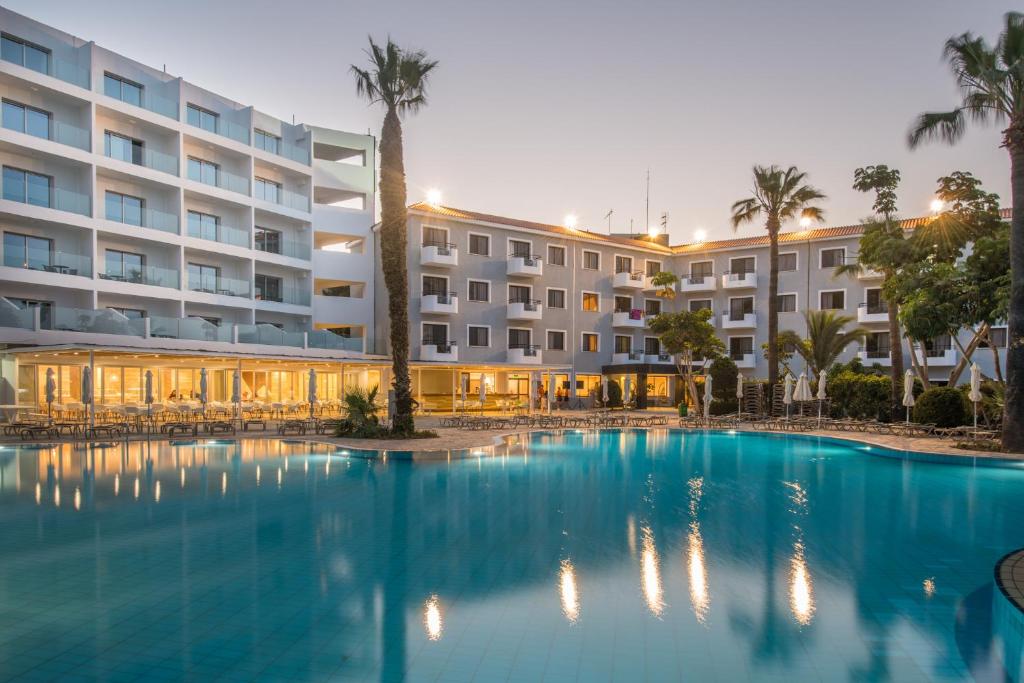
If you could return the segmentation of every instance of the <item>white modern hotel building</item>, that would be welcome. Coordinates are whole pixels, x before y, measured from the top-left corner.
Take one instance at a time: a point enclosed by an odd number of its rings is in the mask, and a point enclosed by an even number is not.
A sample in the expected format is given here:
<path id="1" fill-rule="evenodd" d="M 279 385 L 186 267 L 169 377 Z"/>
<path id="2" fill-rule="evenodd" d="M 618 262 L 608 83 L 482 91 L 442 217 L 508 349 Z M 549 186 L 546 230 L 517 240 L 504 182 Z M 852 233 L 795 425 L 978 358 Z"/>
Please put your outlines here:
<path id="1" fill-rule="evenodd" d="M 321 397 L 338 397 L 343 386 L 388 384 L 386 300 L 375 230 L 375 139 L 370 136 L 283 121 L 0 7 L 0 63 L 2 196 L 0 200 L 0 405 L 40 403 L 47 369 L 55 369 L 59 402 L 75 402 L 84 365 L 95 364 L 97 403 L 140 403 L 144 371 L 154 370 L 158 400 L 194 395 L 203 366 L 212 373 L 212 400 L 226 400 L 232 371 L 242 369 L 244 399 L 302 400 L 308 368 L 319 370 Z M 670 402 L 675 395 L 675 366 L 649 331 L 646 318 L 662 310 L 709 308 L 731 359 L 749 376 L 766 376 L 767 239 L 758 237 L 671 246 L 663 239 L 609 235 L 426 204 L 411 206 L 408 229 L 413 388 L 422 405 L 444 411 L 486 383 L 490 405 L 546 395 L 554 386 L 568 392 L 570 405 L 586 404 L 603 376 L 630 382 L 652 401 Z M 871 330 L 863 345 L 848 350 L 870 364 L 888 365 L 887 315 L 876 273 L 836 277 L 835 266 L 856 255 L 860 225 L 783 234 L 780 264 L 780 329 L 804 330 L 802 311 L 831 308 Z M 932 378 L 940 381 L 959 358 L 951 339 L 937 339 L 913 353 L 926 354 Z M 658 297 L 650 278 L 663 269 L 681 276 L 675 298 Z M 989 375 L 1005 344 L 1005 330 L 995 331 L 996 348 L 974 354 Z"/>

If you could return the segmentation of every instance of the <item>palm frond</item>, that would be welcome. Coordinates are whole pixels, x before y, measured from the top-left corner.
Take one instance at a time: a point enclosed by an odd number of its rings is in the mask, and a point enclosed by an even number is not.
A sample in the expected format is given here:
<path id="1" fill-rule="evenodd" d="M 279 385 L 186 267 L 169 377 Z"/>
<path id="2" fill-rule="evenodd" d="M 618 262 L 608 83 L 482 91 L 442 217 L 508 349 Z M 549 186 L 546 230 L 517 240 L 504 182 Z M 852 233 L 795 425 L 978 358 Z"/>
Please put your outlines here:
<path id="1" fill-rule="evenodd" d="M 940 140 L 948 144 L 954 144 L 962 138 L 965 130 L 963 111 L 959 108 L 950 112 L 933 112 L 921 114 L 912 128 L 908 136 L 908 146 L 913 149 L 920 145 L 923 141 Z"/>

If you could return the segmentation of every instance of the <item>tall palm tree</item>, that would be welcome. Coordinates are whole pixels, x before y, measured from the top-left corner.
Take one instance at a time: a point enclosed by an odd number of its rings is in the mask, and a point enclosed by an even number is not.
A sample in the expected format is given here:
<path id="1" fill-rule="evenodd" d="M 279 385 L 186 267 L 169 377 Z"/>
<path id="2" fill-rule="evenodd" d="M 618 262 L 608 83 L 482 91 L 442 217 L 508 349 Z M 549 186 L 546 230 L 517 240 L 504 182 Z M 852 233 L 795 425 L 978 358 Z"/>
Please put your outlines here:
<path id="1" fill-rule="evenodd" d="M 1010 258 L 1011 280 L 1008 321 L 1007 382 L 1003 424 L 1003 448 L 1013 451 L 1024 451 L 1024 13 L 1010 12 L 1004 16 L 1005 26 L 994 47 L 985 40 L 968 32 L 945 41 L 944 56 L 961 91 L 962 101 L 953 111 L 922 113 L 909 133 L 908 141 L 912 150 L 925 140 L 937 139 L 953 145 L 963 137 L 968 119 L 981 123 L 993 122 L 1002 126 L 1002 146 L 1006 147 L 1010 156 L 1012 205 Z"/>
<path id="2" fill-rule="evenodd" d="M 371 68 L 365 69 L 352 64 L 351 71 L 355 78 L 357 93 L 373 104 L 382 104 L 385 110 L 380 147 L 380 179 L 381 221 L 380 236 L 382 268 L 389 299 L 390 336 L 395 400 L 393 431 L 398 434 L 410 434 L 414 431 L 413 406 L 409 368 L 409 349 L 406 186 L 405 181 L 401 118 L 406 113 L 414 113 L 427 103 L 426 88 L 429 75 L 437 67 L 437 62 L 429 59 L 424 51 L 405 51 L 389 39 L 382 48 L 370 38 L 367 53 Z"/>
<path id="3" fill-rule="evenodd" d="M 847 331 L 846 326 L 854 321 L 854 317 L 838 314 L 828 310 L 811 310 L 804 313 L 809 337 L 797 346 L 797 351 L 805 361 L 816 378 L 835 362 L 849 345 L 862 339 L 868 334 L 868 330 L 862 327 L 856 327 Z"/>
<path id="4" fill-rule="evenodd" d="M 732 221 L 734 229 L 763 215 L 770 242 L 769 260 L 770 264 L 768 312 L 768 356 L 769 386 L 774 387 L 778 380 L 778 238 L 782 223 L 802 216 L 819 221 L 824 215 L 823 209 L 812 204 L 826 196 L 818 190 L 805 182 L 807 174 L 792 166 L 785 170 L 773 165 L 768 167 L 754 166 L 753 171 L 754 184 L 752 197 L 735 202 L 732 206 Z"/>

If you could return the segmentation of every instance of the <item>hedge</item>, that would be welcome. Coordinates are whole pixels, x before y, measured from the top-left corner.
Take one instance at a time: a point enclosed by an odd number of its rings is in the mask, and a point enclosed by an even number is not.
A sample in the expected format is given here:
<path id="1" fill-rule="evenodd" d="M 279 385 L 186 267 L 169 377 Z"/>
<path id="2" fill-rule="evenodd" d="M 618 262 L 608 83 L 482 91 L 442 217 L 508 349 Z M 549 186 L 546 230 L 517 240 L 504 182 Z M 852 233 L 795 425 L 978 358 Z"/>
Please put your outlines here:
<path id="1" fill-rule="evenodd" d="M 955 387 L 943 386 L 930 388 L 922 393 L 917 399 L 913 411 L 914 420 L 919 423 L 926 424 L 934 424 L 941 428 L 961 426 L 968 423 L 969 410 L 968 405 L 964 392 Z"/>
<path id="2" fill-rule="evenodd" d="M 888 420 L 890 411 L 891 379 L 887 376 L 855 373 L 848 370 L 843 370 L 833 375 L 829 374 L 826 390 L 831 402 L 830 414 L 835 418 L 872 419 Z"/>

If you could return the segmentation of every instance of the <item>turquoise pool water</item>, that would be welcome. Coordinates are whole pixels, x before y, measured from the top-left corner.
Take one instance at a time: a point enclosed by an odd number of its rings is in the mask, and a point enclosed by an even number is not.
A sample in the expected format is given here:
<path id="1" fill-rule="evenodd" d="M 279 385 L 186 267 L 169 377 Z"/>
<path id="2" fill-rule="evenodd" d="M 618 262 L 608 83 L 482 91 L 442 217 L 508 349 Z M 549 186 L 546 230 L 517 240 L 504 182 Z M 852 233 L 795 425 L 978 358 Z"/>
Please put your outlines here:
<path id="1" fill-rule="evenodd" d="M 29 680 L 660 681 L 1005 681 L 1003 639 L 992 627 L 993 563 L 1007 551 L 1024 545 L 1024 468 L 936 464 L 881 457 L 842 442 L 766 435 L 667 431 L 547 434 L 463 458 L 410 461 L 343 456 L 334 448 L 267 440 L 172 446 L 121 445 L 103 450 L 0 449 L 0 680 Z"/>

